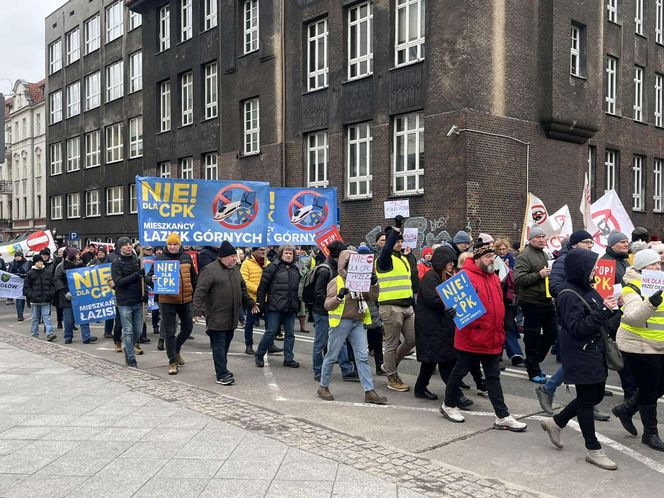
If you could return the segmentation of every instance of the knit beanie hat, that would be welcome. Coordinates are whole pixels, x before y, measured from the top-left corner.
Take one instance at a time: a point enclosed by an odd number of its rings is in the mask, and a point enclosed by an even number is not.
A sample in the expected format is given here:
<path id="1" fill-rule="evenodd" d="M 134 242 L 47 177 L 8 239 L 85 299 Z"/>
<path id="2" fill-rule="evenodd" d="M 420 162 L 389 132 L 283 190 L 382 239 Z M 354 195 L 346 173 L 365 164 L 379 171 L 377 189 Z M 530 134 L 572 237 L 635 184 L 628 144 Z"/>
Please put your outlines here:
<path id="1" fill-rule="evenodd" d="M 423 249 L 422 253 L 422 257 L 424 257 L 427 255 L 433 255 L 433 251 L 431 247 L 427 247 Z"/>
<path id="2" fill-rule="evenodd" d="M 101 251 L 102 252 L 106 255 L 108 254 L 108 251 L 105 246 L 99 246 L 97 249 L 97 253 L 98 255 Z"/>
<path id="3" fill-rule="evenodd" d="M 66 253 L 66 259 L 70 260 L 68 261 L 73 261 L 78 254 L 80 254 L 80 250 L 78 248 L 72 247 L 67 247 L 66 250 L 65 255 Z"/>
<path id="4" fill-rule="evenodd" d="M 38 253 L 41 255 L 46 255 L 50 257 L 51 253 L 51 250 L 47 247 L 43 249 Z"/>
<path id="5" fill-rule="evenodd" d="M 366 245 L 365 244 L 361 244 L 357 249 L 357 253 L 360 254 L 372 254 L 373 251 Z"/>
<path id="6" fill-rule="evenodd" d="M 530 231 L 528 235 L 528 239 L 529 241 L 535 237 L 540 236 L 546 235 L 544 231 L 540 228 L 536 226 L 535 226 L 530 229 Z"/>
<path id="7" fill-rule="evenodd" d="M 641 241 L 649 242 L 650 236 L 650 235 L 647 228 L 643 227 L 635 227 L 632 232 L 632 241 L 643 240 Z"/>
<path id="8" fill-rule="evenodd" d="M 42 254 L 38 254 L 33 257 L 33 265 L 34 265 L 38 262 L 44 262 L 44 260 L 41 255 Z"/>
<path id="9" fill-rule="evenodd" d="M 233 255 L 237 255 L 236 249 L 233 247 L 231 243 L 227 241 L 223 241 L 218 251 L 218 256 L 222 258 L 225 257 Z"/>
<path id="10" fill-rule="evenodd" d="M 327 246 L 327 248 L 331 257 L 335 259 L 339 257 L 340 253 L 344 250 L 346 250 L 347 246 L 344 242 L 336 240 L 331 243 Z"/>
<path id="11" fill-rule="evenodd" d="M 592 235 L 588 232 L 584 230 L 580 230 L 571 234 L 569 241 L 570 245 L 573 246 L 584 240 L 591 239 L 592 241 Z"/>
<path id="12" fill-rule="evenodd" d="M 625 234 L 621 232 L 617 231 L 611 231 L 608 237 L 607 242 L 607 247 L 610 247 L 621 241 L 625 240 L 629 240 L 628 236 Z"/>
<path id="13" fill-rule="evenodd" d="M 638 252 L 634 257 L 634 261 L 633 266 L 635 269 L 640 271 L 648 265 L 656 263 L 660 261 L 660 255 L 655 251 L 651 249 L 645 249 Z"/>
<path id="14" fill-rule="evenodd" d="M 127 237 L 119 237 L 117 241 L 116 246 L 116 250 L 120 252 L 120 249 L 126 245 L 132 245 L 131 239 Z"/>
<path id="15" fill-rule="evenodd" d="M 169 244 L 177 244 L 181 245 L 182 243 L 180 236 L 176 233 L 170 233 L 168 237 L 166 243 Z"/>
<path id="16" fill-rule="evenodd" d="M 473 259 L 477 259 L 486 254 L 495 253 L 495 250 L 493 242 L 486 242 L 479 238 L 478 239 L 473 247 Z"/>
<path id="17" fill-rule="evenodd" d="M 470 236 L 467 232 L 460 230 L 455 235 L 452 241 L 456 244 L 463 243 L 470 244 L 472 241 Z"/>

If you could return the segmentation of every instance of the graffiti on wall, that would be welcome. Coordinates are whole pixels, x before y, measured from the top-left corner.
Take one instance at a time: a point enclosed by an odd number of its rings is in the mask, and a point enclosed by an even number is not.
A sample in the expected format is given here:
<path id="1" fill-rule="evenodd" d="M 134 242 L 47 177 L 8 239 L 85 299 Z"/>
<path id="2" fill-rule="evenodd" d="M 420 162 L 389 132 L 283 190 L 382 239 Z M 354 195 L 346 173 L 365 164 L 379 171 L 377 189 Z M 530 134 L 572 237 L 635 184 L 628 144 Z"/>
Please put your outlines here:
<path id="1" fill-rule="evenodd" d="M 420 251 L 425 247 L 443 243 L 452 239 L 447 229 L 447 225 L 449 220 L 449 216 L 441 216 L 437 218 L 429 218 L 421 216 L 416 216 L 406 220 L 404 224 L 405 228 L 418 228 L 418 240 L 416 250 Z M 382 231 L 381 226 L 376 226 L 366 234 L 365 239 L 368 244 L 375 245 L 376 240 Z"/>

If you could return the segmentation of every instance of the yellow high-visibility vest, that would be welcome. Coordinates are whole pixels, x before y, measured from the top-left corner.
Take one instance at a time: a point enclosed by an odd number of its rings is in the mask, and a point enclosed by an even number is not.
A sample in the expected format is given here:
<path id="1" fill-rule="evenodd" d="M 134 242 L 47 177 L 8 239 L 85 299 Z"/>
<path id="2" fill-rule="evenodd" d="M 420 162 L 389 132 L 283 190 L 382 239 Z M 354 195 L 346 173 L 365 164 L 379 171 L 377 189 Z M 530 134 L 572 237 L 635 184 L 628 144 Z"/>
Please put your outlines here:
<path id="1" fill-rule="evenodd" d="M 336 309 L 329 311 L 328 312 L 329 327 L 336 327 L 340 324 L 345 306 L 345 298 Z M 369 309 L 367 307 L 364 314 L 363 321 L 363 325 L 371 325 L 372 322 Z M 342 278 L 337 275 L 336 280 L 337 290 L 343 288 L 345 284 Z"/>
<path id="2" fill-rule="evenodd" d="M 391 254 L 393 270 L 386 272 L 380 272 L 376 261 L 376 273 L 380 287 L 378 302 L 382 302 L 409 298 L 413 297 L 411 278 L 411 268 L 409 262 L 405 258 L 396 256 Z"/>
<path id="3" fill-rule="evenodd" d="M 656 309 L 654 315 L 647 319 L 647 327 L 636 327 L 627 324 L 621 320 L 620 327 L 649 340 L 664 342 L 664 303 Z M 630 293 L 636 293 L 636 291 L 625 284 L 622 290 L 623 295 Z M 641 280 L 633 280 L 629 283 L 641 289 Z"/>

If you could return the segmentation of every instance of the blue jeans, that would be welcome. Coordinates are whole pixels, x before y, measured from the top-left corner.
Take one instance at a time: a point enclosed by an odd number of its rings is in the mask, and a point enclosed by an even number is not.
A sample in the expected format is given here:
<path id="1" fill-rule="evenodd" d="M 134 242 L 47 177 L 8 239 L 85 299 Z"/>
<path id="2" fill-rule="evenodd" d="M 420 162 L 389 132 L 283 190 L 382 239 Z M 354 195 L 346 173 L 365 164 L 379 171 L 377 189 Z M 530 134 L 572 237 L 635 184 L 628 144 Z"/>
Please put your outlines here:
<path id="1" fill-rule="evenodd" d="M 313 357 L 313 371 L 315 376 L 320 376 L 322 368 L 324 355 L 324 349 L 328 342 L 329 332 L 329 323 L 328 316 L 313 313 L 314 321 L 314 334 Z M 346 345 L 340 349 L 337 359 L 343 375 L 350 375 L 353 371 L 353 366 L 348 357 L 348 350 Z"/>
<path id="2" fill-rule="evenodd" d="M 120 313 L 120 317 L 122 324 L 122 337 L 124 348 L 126 358 L 128 362 L 135 360 L 134 350 L 134 346 L 137 342 L 142 332 L 144 316 L 143 315 L 143 304 L 138 305 L 124 306 L 118 306 Z"/>
<path id="3" fill-rule="evenodd" d="M 563 382 L 563 369 L 561 365 L 556 371 L 547 381 L 543 386 L 543 390 L 550 395 L 554 395 L 556 390 Z"/>
<path id="4" fill-rule="evenodd" d="M 73 332 L 74 320 L 73 311 L 71 307 L 64 307 L 63 310 L 64 334 L 64 339 L 69 340 L 73 339 Z M 90 331 L 89 324 L 80 324 L 80 328 L 82 339 L 83 341 L 87 341 L 90 337 Z"/>
<path id="5" fill-rule="evenodd" d="M 24 314 L 25 304 L 26 302 L 24 298 L 20 299 L 16 299 L 15 302 L 17 313 L 17 317 L 19 318 L 23 318 Z"/>
<path id="6" fill-rule="evenodd" d="M 257 315 L 252 314 L 250 308 L 246 310 L 246 315 L 244 329 L 244 338 L 246 346 L 253 346 L 253 329 L 256 319 Z"/>
<path id="7" fill-rule="evenodd" d="M 41 318 L 45 327 L 47 338 L 53 334 L 53 325 L 51 319 L 51 312 L 50 303 L 32 303 L 32 316 L 31 331 L 33 337 L 39 337 L 39 319 Z"/>
<path id="8" fill-rule="evenodd" d="M 293 349 L 295 341 L 294 332 L 294 324 L 296 312 L 292 311 L 285 312 L 281 311 L 269 311 L 265 313 L 266 330 L 259 344 L 256 356 L 261 357 L 265 356 L 268 348 L 273 342 L 282 324 L 284 327 L 284 361 L 289 361 L 294 359 Z"/>
<path id="9" fill-rule="evenodd" d="M 506 334 L 505 349 L 508 357 L 511 358 L 515 356 L 519 356 L 523 358 L 524 354 L 521 347 L 519 343 L 519 335 L 517 330 L 511 329 L 505 329 Z"/>
<path id="10" fill-rule="evenodd" d="M 352 346 L 355 357 L 359 378 L 365 392 L 374 390 L 374 387 L 368 357 L 368 350 L 367 333 L 361 320 L 356 320 L 342 319 L 338 326 L 329 328 L 328 350 L 323 361 L 320 385 L 324 387 L 329 387 L 332 372 L 334 365 L 338 358 L 340 352 L 345 346 L 346 339 L 348 338 Z"/>

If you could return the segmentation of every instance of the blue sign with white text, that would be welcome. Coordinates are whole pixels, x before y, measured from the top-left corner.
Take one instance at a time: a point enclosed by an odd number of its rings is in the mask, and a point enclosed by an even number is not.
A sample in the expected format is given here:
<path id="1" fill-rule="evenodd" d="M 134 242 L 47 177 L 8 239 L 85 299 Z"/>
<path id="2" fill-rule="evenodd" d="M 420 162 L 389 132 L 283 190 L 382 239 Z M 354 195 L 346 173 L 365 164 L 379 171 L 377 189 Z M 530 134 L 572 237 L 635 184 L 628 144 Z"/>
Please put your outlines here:
<path id="1" fill-rule="evenodd" d="M 269 195 L 270 203 L 268 218 L 267 244 L 275 245 L 280 244 L 315 245 L 315 234 L 337 224 L 337 201 L 336 188 L 317 188 L 313 189 L 299 188 L 272 188 Z"/>
<path id="2" fill-rule="evenodd" d="M 99 321 L 103 321 L 115 318 L 116 310 L 115 294 L 108 283 L 111 278 L 111 263 L 95 266 L 72 269 L 66 271 L 70 292 L 72 296 L 72 308 L 75 324 L 84 324 Z"/>
<path id="3" fill-rule="evenodd" d="M 154 271 L 153 273 L 155 277 L 153 280 L 154 288 L 154 293 L 159 295 L 164 294 L 179 294 L 180 290 L 180 260 L 156 260 L 154 263 Z"/>
<path id="4" fill-rule="evenodd" d="M 486 309 L 480 300 L 466 273 L 463 270 L 453 277 L 445 281 L 435 288 L 447 308 L 454 308 L 457 314 L 454 319 L 456 326 L 461 329 L 486 313 Z"/>

